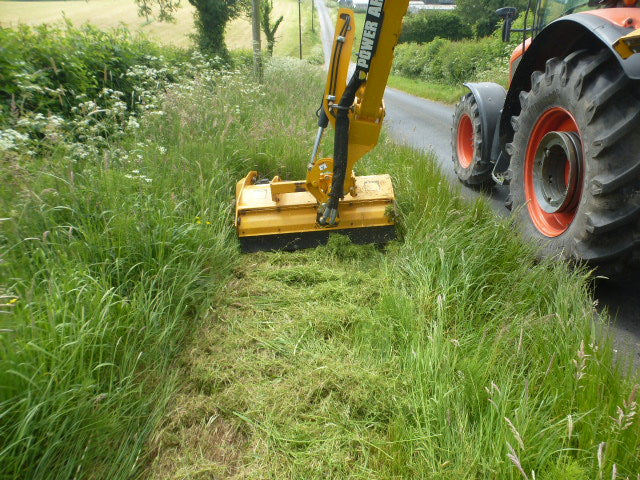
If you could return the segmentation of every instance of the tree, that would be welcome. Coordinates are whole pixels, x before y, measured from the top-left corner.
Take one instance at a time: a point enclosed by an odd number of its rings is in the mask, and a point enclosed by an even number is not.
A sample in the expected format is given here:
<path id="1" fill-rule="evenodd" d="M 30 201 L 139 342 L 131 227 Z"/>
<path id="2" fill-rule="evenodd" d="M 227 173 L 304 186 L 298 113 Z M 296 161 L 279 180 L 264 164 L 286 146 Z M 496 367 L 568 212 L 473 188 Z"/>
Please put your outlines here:
<path id="1" fill-rule="evenodd" d="M 496 9 L 506 6 L 512 6 L 518 8 L 519 12 L 527 8 L 528 0 L 458 0 L 456 9 L 462 19 L 475 28 L 478 37 L 482 37 L 490 35 L 495 29 L 500 18 L 495 14 Z"/>
<path id="2" fill-rule="evenodd" d="M 138 7 L 138 16 L 146 16 L 147 22 L 153 15 L 153 7 L 156 6 L 158 10 L 158 19 L 161 21 L 173 21 L 174 19 L 173 13 L 176 11 L 180 4 L 180 0 L 134 0 Z"/>
<path id="3" fill-rule="evenodd" d="M 224 41 L 224 32 L 228 21 L 235 18 L 243 11 L 247 10 L 246 3 L 242 0 L 189 0 L 189 3 L 194 6 L 196 10 L 195 17 L 195 25 L 197 30 L 196 37 L 197 42 L 201 50 L 205 52 L 218 55 L 225 59 L 230 57 Z"/>
<path id="4" fill-rule="evenodd" d="M 258 82 L 263 83 L 263 69 L 261 45 L 260 26 L 260 19 L 261 7 L 260 0 L 252 0 L 252 33 L 253 43 L 254 65 L 254 73 Z"/>
<path id="5" fill-rule="evenodd" d="M 284 17 L 280 16 L 272 26 L 271 21 L 271 15 L 273 8 L 273 4 L 272 0 L 263 0 L 260 9 L 260 22 L 267 41 L 267 52 L 269 56 L 273 56 L 273 50 L 275 42 L 275 34 Z"/>
<path id="6" fill-rule="evenodd" d="M 194 6 L 196 10 L 194 17 L 197 32 L 195 36 L 199 47 L 203 52 L 218 55 L 226 59 L 230 56 L 224 42 L 224 33 L 227 22 L 236 17 L 243 11 L 248 11 L 248 0 L 189 0 L 190 4 Z M 159 10 L 159 19 L 164 21 L 171 20 L 175 11 L 179 6 L 179 0 L 135 0 L 140 14 L 148 17 L 152 14 L 153 6 Z"/>

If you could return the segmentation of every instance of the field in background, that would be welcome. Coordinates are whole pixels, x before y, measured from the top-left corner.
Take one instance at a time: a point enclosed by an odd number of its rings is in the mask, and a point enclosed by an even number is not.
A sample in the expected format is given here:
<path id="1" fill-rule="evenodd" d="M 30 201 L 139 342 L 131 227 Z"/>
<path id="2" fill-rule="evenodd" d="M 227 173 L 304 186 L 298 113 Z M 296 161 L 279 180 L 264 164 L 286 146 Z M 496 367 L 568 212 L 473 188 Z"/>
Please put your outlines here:
<path id="1" fill-rule="evenodd" d="M 194 31 L 193 18 L 194 8 L 185 0 L 175 15 L 175 23 L 164 23 L 138 16 L 137 8 L 133 0 L 91 0 L 89 1 L 0 1 L 0 27 L 15 26 L 20 23 L 35 25 L 45 23 L 61 23 L 65 17 L 77 25 L 89 22 L 103 29 L 112 28 L 124 24 L 133 31 L 139 31 L 145 34 L 151 39 L 165 45 L 184 47 L 192 46 L 192 40 L 188 37 Z M 296 0 L 274 0 L 273 20 L 283 15 L 284 19 L 276 35 L 276 44 L 274 54 L 280 56 L 298 56 L 298 13 Z M 226 36 L 227 46 L 231 49 L 251 49 L 251 25 L 248 17 L 242 17 L 235 20 L 228 25 Z M 311 0 L 304 0 L 302 4 L 303 54 L 306 57 L 312 53 L 314 45 L 319 45 L 319 21 L 315 19 L 315 35 L 311 31 Z M 263 48 L 266 49 L 266 41 L 263 35 Z"/>
<path id="2" fill-rule="evenodd" d="M 275 0 L 272 16 L 273 22 L 281 15 L 285 17 L 276 34 L 276 42 L 273 55 L 298 57 L 299 53 L 298 22 L 298 0 Z M 301 4 L 303 58 L 307 58 L 311 55 L 321 55 L 321 50 L 319 36 L 320 27 L 316 12 L 314 12 L 314 28 L 315 32 L 311 32 L 311 0 L 303 0 Z M 226 34 L 226 41 L 229 48 L 234 49 L 245 49 L 250 50 L 252 47 L 250 18 L 239 18 L 229 24 Z M 263 34 L 262 41 L 263 49 L 266 49 L 266 41 Z"/>
<path id="3" fill-rule="evenodd" d="M 186 47 L 192 43 L 188 35 L 193 32 L 193 7 L 185 0 L 175 15 L 176 21 L 172 23 L 164 23 L 152 20 L 148 21 L 143 17 L 139 17 L 136 6 L 133 0 L 91 0 L 89 1 L 39 1 L 35 2 L 19 1 L 0 1 L 0 25 L 4 27 L 23 23 L 31 25 L 62 22 L 65 17 L 77 25 L 89 22 L 103 29 L 112 28 L 124 24 L 133 31 L 140 31 L 146 34 L 149 38 L 162 44 Z"/>

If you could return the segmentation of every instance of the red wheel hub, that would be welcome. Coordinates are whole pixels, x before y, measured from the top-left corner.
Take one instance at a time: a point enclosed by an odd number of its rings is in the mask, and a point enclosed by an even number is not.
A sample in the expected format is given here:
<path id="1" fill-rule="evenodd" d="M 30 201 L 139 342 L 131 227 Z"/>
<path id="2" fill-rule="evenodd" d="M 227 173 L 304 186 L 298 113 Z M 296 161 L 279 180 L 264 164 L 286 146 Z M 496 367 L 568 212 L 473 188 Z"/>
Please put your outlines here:
<path id="1" fill-rule="evenodd" d="M 566 231 L 574 220 L 582 193 L 583 171 L 583 152 L 577 123 L 569 111 L 560 107 L 553 107 L 542 114 L 533 129 L 526 152 L 524 171 L 525 196 L 530 217 L 538 230 L 547 237 L 557 237 Z"/>
<path id="2" fill-rule="evenodd" d="M 461 166 L 466 169 L 472 164 L 475 153 L 473 124 L 471 118 L 468 114 L 463 114 L 459 121 L 457 132 L 457 147 L 458 159 Z"/>

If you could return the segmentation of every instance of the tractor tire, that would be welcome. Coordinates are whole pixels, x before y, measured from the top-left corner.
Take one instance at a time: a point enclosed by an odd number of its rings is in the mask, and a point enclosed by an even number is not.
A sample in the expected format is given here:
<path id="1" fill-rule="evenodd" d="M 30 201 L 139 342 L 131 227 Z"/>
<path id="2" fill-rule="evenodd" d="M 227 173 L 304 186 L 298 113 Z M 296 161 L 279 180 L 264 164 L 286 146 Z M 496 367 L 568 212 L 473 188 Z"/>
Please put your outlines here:
<path id="1" fill-rule="evenodd" d="M 483 158 L 483 148 L 491 148 L 482 144 L 482 128 L 479 110 L 473 94 L 467 93 L 456 106 L 452 126 L 452 158 L 456 175 L 462 183 L 470 187 L 478 187 L 487 186 L 493 183 L 491 176 L 492 166 L 491 162 Z"/>
<path id="2" fill-rule="evenodd" d="M 510 199 L 524 235 L 538 244 L 540 257 L 559 257 L 586 263 L 603 275 L 614 276 L 622 274 L 634 259 L 640 239 L 640 99 L 640 86 L 625 75 L 618 62 L 608 51 L 590 52 L 584 50 L 571 53 L 565 59 L 553 58 L 547 61 L 545 72 L 535 71 L 531 77 L 531 91 L 520 93 L 521 113 L 511 118 L 514 131 L 513 142 L 505 146 L 510 156 Z"/>

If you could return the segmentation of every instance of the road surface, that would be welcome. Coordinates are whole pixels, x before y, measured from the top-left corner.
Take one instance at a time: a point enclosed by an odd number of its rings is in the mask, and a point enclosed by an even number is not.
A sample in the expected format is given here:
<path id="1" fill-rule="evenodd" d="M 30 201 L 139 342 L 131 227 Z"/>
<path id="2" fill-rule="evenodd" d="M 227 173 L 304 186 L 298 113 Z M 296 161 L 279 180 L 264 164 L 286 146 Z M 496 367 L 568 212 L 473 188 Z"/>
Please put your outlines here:
<path id="1" fill-rule="evenodd" d="M 385 95 L 386 112 L 385 127 L 394 140 L 424 151 L 429 151 L 434 154 L 444 174 L 454 184 L 458 184 L 451 159 L 451 126 L 453 111 L 452 107 L 420 98 L 392 88 L 387 88 Z M 608 311 L 613 321 L 610 329 L 614 339 L 614 347 L 618 352 L 618 357 L 625 360 L 632 359 L 635 369 L 640 370 L 640 271 L 636 278 L 631 279 L 623 284 L 606 281 L 598 281 L 595 286 L 594 298 L 599 311 Z M 325 61 L 328 65 L 334 33 L 334 24 L 328 9 L 323 0 L 314 0 L 319 15 Z M 488 195 L 497 214 L 508 215 L 504 205 L 509 187 L 497 187 Z M 472 198 L 480 194 L 469 189 L 462 189 L 463 194 Z"/>

